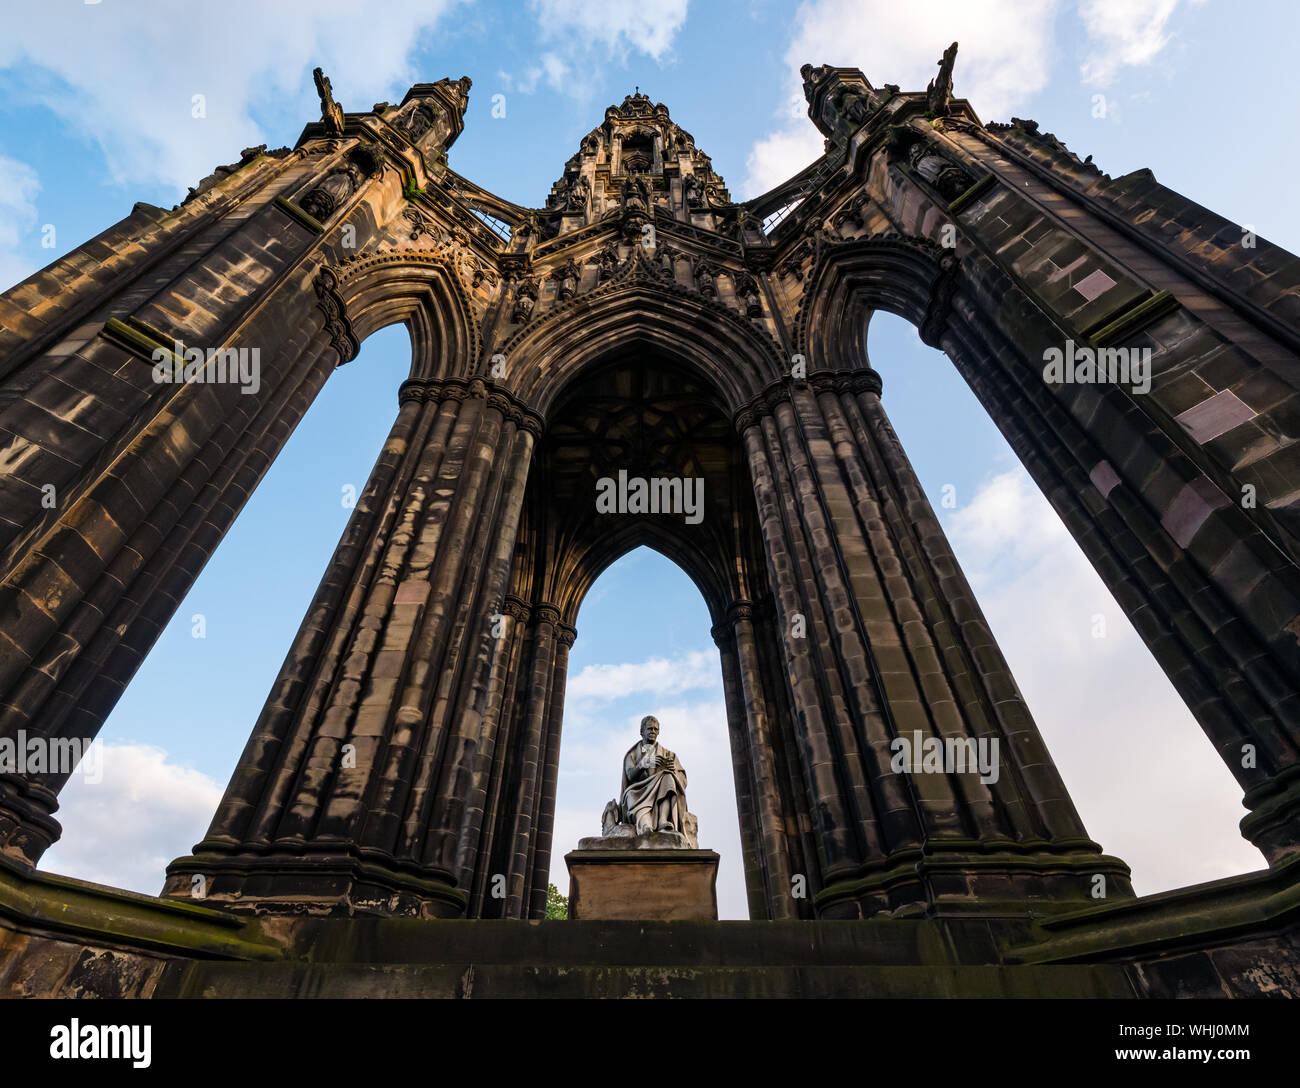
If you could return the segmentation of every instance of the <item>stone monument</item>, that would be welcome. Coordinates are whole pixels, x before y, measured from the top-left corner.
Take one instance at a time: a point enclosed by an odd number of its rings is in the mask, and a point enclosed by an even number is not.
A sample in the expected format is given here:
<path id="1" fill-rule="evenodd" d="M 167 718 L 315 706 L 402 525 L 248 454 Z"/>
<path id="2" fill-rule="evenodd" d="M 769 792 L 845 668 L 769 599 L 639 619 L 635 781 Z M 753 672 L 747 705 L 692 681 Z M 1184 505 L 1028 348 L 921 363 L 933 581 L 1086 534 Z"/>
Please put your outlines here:
<path id="1" fill-rule="evenodd" d="M 565 855 L 570 874 L 569 917 L 586 919 L 657 920 L 717 919 L 716 884 L 718 854 L 699 848 L 697 817 L 688 811 L 686 798 L 687 774 L 677 755 L 658 742 L 660 724 L 654 716 L 645 716 L 640 723 L 641 738 L 624 755 L 619 796 L 604 806 L 601 836 L 581 838 L 578 849 Z"/>

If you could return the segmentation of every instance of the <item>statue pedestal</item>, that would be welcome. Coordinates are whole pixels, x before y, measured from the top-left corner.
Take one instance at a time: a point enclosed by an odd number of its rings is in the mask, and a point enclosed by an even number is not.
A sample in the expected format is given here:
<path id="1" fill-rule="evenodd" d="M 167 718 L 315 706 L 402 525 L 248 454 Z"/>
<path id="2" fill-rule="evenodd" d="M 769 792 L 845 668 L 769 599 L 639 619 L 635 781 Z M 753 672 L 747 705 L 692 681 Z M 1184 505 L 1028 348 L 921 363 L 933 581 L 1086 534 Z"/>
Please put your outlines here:
<path id="1" fill-rule="evenodd" d="M 661 832 L 636 836 L 581 839 L 578 849 L 564 856 L 570 873 L 569 918 L 574 919 L 675 921 L 680 920 L 717 920 L 716 878 L 719 856 L 715 851 L 674 847 Z"/>

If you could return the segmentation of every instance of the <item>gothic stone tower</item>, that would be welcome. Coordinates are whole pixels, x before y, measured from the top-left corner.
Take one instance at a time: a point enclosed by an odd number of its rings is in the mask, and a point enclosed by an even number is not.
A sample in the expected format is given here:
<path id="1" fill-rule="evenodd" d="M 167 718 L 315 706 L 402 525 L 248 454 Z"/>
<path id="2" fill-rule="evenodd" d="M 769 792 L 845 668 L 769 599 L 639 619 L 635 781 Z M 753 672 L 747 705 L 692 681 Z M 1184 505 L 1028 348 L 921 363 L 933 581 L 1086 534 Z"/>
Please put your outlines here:
<path id="1" fill-rule="evenodd" d="M 887 416 L 865 345 L 873 311 L 899 313 L 955 364 L 1098 570 L 1242 786 L 1249 811 L 1241 829 L 1280 873 L 1300 849 L 1300 502 L 1295 387 L 1300 375 L 1300 261 L 1159 185 L 1147 170 L 1113 180 L 1028 121 L 986 125 L 950 90 L 954 47 L 924 94 L 875 87 L 855 68 L 804 68 L 809 115 L 826 137 L 825 155 L 772 193 L 738 204 L 692 137 L 646 96 L 630 95 L 584 138 L 541 208 L 514 206 L 448 168 L 470 81 L 416 85 L 400 104 L 344 114 L 322 80 L 322 115 L 290 150 L 250 149 L 170 212 L 140 204 L 127 219 L 0 297 L 0 427 L 5 428 L 0 734 L 90 739 L 322 384 L 378 328 L 403 322 L 414 352 L 391 432 L 202 843 L 170 866 L 164 893 L 243 915 L 536 919 L 544 913 L 567 658 L 582 597 L 608 563 L 642 543 L 678 561 L 704 593 L 721 653 L 751 916 L 756 919 L 1034 918 L 1132 899 L 1126 866 L 1090 840 Z M 0 778 L 0 847 L 10 867 L 31 867 L 57 837 L 55 772 Z M 704 517 L 597 512 L 597 480 L 618 474 L 704 480 Z M 184 349 L 259 348 L 261 385 L 156 381 L 154 359 Z M 1151 388 L 1045 377 L 1052 349 L 1113 359 L 1150 349 Z M 893 740 L 920 736 L 957 751 L 997 741 L 998 776 L 892 763 Z"/>

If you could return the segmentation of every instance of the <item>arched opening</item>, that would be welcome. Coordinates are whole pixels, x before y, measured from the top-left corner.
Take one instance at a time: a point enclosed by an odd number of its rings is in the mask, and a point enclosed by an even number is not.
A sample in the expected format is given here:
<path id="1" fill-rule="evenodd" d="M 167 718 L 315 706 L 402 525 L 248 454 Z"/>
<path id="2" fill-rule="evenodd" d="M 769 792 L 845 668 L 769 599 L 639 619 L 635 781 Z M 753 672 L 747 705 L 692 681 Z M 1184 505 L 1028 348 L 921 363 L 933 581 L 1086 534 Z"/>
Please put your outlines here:
<path id="1" fill-rule="evenodd" d="M 770 754 L 769 717 L 788 729 L 790 715 L 769 710 L 767 703 L 783 696 L 775 660 L 759 662 L 752 649 L 753 628 L 772 622 L 756 508 L 740 444 L 713 382 L 688 362 L 642 342 L 624 340 L 617 348 L 572 370 L 559 389 L 531 466 L 505 611 L 518 619 L 518 640 L 502 658 L 511 674 L 493 759 L 498 763 L 483 817 L 492 828 L 490 856 L 476 875 L 469 911 L 490 917 L 541 916 L 548 877 L 564 879 L 561 855 L 586 835 L 600 834 L 600 812 L 611 797 L 608 781 L 585 829 L 566 824 L 567 842 L 553 836 L 562 717 L 569 683 L 578 682 L 580 744 L 590 744 L 596 724 L 582 690 L 595 674 L 568 666 L 578 611 L 601 573 L 644 561 L 672 574 L 666 585 L 684 587 L 683 572 L 703 599 L 708 625 L 722 655 L 721 682 L 712 670 L 715 715 L 719 686 L 729 740 L 741 845 L 729 862 L 732 882 L 724 908 L 733 916 L 769 917 L 789 901 L 774 890 L 789 883 L 785 813 L 793 806 L 791 771 Z M 580 660 L 595 667 L 639 665 L 636 660 L 611 661 L 596 638 Z M 482 891 L 486 879 L 505 873 L 510 894 L 498 902 Z M 620 730 L 606 746 L 622 746 L 610 765 L 616 788 L 624 745 Z M 733 624 L 744 625 L 746 657 L 742 665 L 734 645 Z M 659 497 L 640 507 L 632 497 L 639 481 Z M 737 864 L 744 870 L 745 910 L 735 902 Z M 706 839 L 722 832 L 713 811 L 706 826 L 699 812 Z M 667 710 L 665 745 L 674 719 L 692 712 Z M 668 661 L 656 644 L 645 643 L 646 662 L 656 654 Z M 667 558 L 644 559 L 643 544 Z M 577 801 L 568 819 L 578 820 Z"/>
<path id="2" fill-rule="evenodd" d="M 881 310 L 871 315 L 868 336 L 872 365 L 882 373 L 884 404 L 1076 804 L 1092 836 L 1131 865 L 1137 894 L 1148 894 L 1260 868 L 1261 858 L 1235 826 L 1244 813 L 1240 790 L 1120 606 L 968 386 L 943 353 L 923 343 L 911 322 Z"/>
<path id="3" fill-rule="evenodd" d="M 603 805 L 617 795 L 623 754 L 636 739 L 640 717 L 652 713 L 662 722 L 662 742 L 678 755 L 689 776 L 687 795 L 690 809 L 699 819 L 700 846 L 720 854 L 717 888 L 720 918 L 749 918 L 729 733 L 718 651 L 709 635 L 710 617 L 699 592 L 682 570 L 653 549 L 640 546 L 604 569 L 586 596 L 577 618 L 579 635 L 570 654 L 559 764 L 550 881 L 567 896 L 568 874 L 562 857 L 584 837 L 599 835 Z"/>
<path id="4" fill-rule="evenodd" d="M 412 369 L 412 339 L 404 325 L 392 325 L 365 339 L 359 357 L 333 374 L 186 595 L 107 720 L 99 739 L 102 774 L 75 773 L 59 798 L 63 837 L 42 857 L 42 869 L 156 895 L 167 863 L 202 839 L 284 657 L 392 424 L 398 387 Z"/>

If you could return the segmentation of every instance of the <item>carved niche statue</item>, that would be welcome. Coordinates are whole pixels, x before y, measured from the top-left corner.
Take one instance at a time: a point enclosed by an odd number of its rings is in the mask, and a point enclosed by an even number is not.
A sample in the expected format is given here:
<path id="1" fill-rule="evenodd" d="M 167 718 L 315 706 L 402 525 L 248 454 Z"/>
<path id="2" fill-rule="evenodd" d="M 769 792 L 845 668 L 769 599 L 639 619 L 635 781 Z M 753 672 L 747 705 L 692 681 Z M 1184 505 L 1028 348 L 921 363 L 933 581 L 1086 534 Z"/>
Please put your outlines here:
<path id="1" fill-rule="evenodd" d="M 433 127 L 434 115 L 431 109 L 423 104 L 417 104 L 401 117 L 396 123 L 396 127 L 404 132 L 413 143 L 418 141 Z"/>
<path id="2" fill-rule="evenodd" d="M 643 227 L 652 222 L 653 214 L 651 207 L 652 195 L 648 180 L 640 176 L 633 175 L 628 177 L 623 183 L 621 190 L 620 229 L 622 237 L 630 243 L 646 236 Z"/>
<path id="3" fill-rule="evenodd" d="M 684 196 L 688 207 L 692 209 L 702 208 L 704 204 L 704 189 L 699 179 L 693 174 L 688 174 L 683 181 Z"/>
<path id="4" fill-rule="evenodd" d="M 556 195 L 550 199 L 548 203 L 559 208 L 563 212 L 573 213 L 585 211 L 588 202 L 591 194 L 590 184 L 585 176 L 578 175 L 567 177 Z"/>
<path id="5" fill-rule="evenodd" d="M 733 279 L 736 293 L 743 305 L 746 315 L 750 317 L 761 317 L 763 312 L 761 298 L 757 283 L 752 276 L 745 272 L 739 272 Z"/>
<path id="6" fill-rule="evenodd" d="M 612 277 L 619 267 L 619 253 L 617 245 L 609 243 L 595 256 L 599 269 L 599 281 L 603 282 Z"/>
<path id="7" fill-rule="evenodd" d="M 516 291 L 511 317 L 512 323 L 519 324 L 527 323 L 536 304 L 538 293 L 538 285 L 535 278 L 529 278 L 522 281 Z"/>
<path id="8" fill-rule="evenodd" d="M 557 283 L 557 298 L 561 301 L 566 301 L 575 296 L 582 271 L 571 257 L 566 264 L 558 269 L 552 274 L 551 279 Z"/>
<path id="9" fill-rule="evenodd" d="M 299 204 L 303 210 L 323 223 L 360 187 L 365 175 L 355 161 L 345 160 L 339 167 L 329 173 L 323 181 L 306 195 Z"/>
<path id="10" fill-rule="evenodd" d="M 694 268 L 694 274 L 697 288 L 702 295 L 711 298 L 717 295 L 716 280 L 719 270 L 708 261 L 700 261 Z"/>
<path id="11" fill-rule="evenodd" d="M 649 212 L 650 192 L 648 184 L 644 178 L 633 175 L 626 178 L 621 189 L 621 202 L 624 213 L 645 215 Z"/>
<path id="12" fill-rule="evenodd" d="M 698 850 L 698 820 L 688 811 L 685 793 L 687 777 L 678 757 L 658 743 L 659 723 L 654 716 L 646 716 L 641 723 L 641 739 L 625 753 L 619 800 L 608 802 L 602 816 L 602 835 L 606 838 L 625 838 L 652 834 L 673 846 Z"/>

